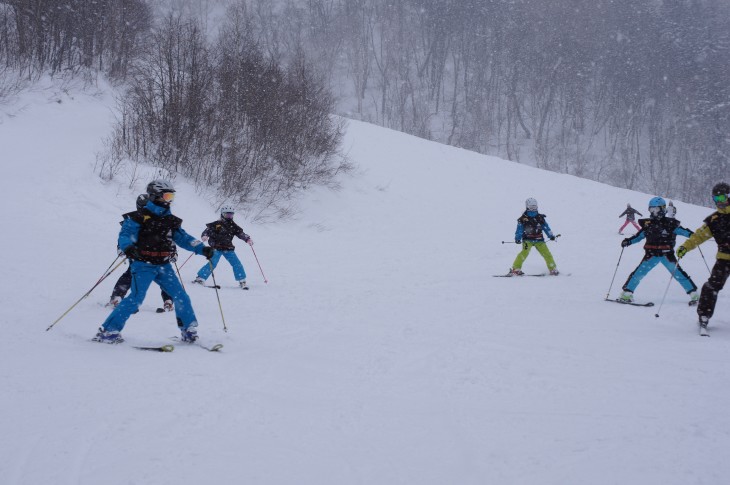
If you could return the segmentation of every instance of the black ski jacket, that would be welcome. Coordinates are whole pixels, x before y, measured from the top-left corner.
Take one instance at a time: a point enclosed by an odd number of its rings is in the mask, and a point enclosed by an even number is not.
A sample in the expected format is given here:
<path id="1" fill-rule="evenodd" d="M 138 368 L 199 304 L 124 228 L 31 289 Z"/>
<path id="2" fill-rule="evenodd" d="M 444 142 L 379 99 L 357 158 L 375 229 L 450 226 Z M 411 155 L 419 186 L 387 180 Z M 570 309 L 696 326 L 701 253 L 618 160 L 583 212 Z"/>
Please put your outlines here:
<path id="1" fill-rule="evenodd" d="M 219 220 L 206 224 L 206 229 L 202 232 L 202 237 L 209 237 L 208 244 L 214 249 L 223 251 L 236 249 L 232 242 L 233 237 L 237 237 L 247 242 L 251 238 L 232 220 L 220 218 Z"/>
<path id="2" fill-rule="evenodd" d="M 659 256 L 671 252 L 676 243 L 676 236 L 681 235 L 688 238 L 693 234 L 690 230 L 680 226 L 680 221 L 672 218 L 660 217 L 662 218 L 652 218 L 640 219 L 638 222 L 641 228 L 639 232 L 628 240 L 631 245 L 646 239 L 644 247 L 645 251 L 650 254 Z"/>

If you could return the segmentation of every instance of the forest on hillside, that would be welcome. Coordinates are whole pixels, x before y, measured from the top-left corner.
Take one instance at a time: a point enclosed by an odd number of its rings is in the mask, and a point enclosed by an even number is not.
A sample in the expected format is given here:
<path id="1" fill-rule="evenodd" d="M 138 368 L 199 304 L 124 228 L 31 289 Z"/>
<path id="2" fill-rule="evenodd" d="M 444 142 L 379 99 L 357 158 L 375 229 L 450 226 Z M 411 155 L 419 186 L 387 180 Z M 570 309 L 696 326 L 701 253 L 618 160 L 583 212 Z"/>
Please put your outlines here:
<path id="1" fill-rule="evenodd" d="M 287 215 L 290 196 L 314 184 L 335 185 L 337 173 L 350 168 L 340 149 L 344 123 L 332 115 L 335 101 L 322 80 L 303 55 L 289 59 L 285 65 L 266 55 L 251 37 L 252 28 L 244 7 L 232 5 L 214 38 L 208 36 L 199 18 L 171 12 L 160 15 L 144 0 L 11 0 L 0 4 L 0 101 L 43 75 L 91 80 L 102 74 L 118 87 L 118 121 L 104 143 L 106 148 L 97 155 L 97 171 L 105 181 L 124 176 L 132 186 L 136 181 L 139 163 L 153 165 L 165 179 L 183 175 L 200 187 L 211 188 L 229 204 L 245 207 L 256 205 L 260 214 Z"/>
<path id="2" fill-rule="evenodd" d="M 348 102 L 346 114 L 419 136 L 556 171 L 702 204 L 709 204 L 708 187 L 726 176 L 730 161 L 730 3 L 723 0 L 437 0 L 326 0 L 288 1 L 248 0 L 248 9 L 257 26 L 256 39 L 274 58 L 286 58 L 303 49 L 327 75 L 333 89 Z"/>
<path id="3" fill-rule="evenodd" d="M 708 204 L 708 187 L 727 176 L 730 153 L 730 5 L 726 0 L 384 0 L 189 0 L 149 2 L 129 0 L 91 2 L 55 0 L 0 1 L 0 56 L 4 66 L 31 72 L 46 69 L 55 72 L 92 67 L 133 82 L 130 59 L 149 59 L 149 48 L 178 26 L 194 26 L 195 34 L 178 35 L 178 41 L 193 50 L 202 64 L 180 62 L 175 69 L 199 69 L 206 76 L 217 69 L 231 69 L 231 62 L 256 67 L 245 81 L 248 92 L 269 95 L 273 88 L 256 83 L 272 65 L 278 70 L 273 77 L 307 85 L 295 95 L 278 81 L 275 90 L 288 106 L 289 99 L 316 99 L 316 119 L 325 110 L 449 144 L 559 172 L 701 204 Z M 176 169 L 192 148 L 167 139 L 155 140 L 155 156 Z M 221 134 L 214 142 L 193 147 L 196 158 L 215 159 L 218 164 L 240 153 L 227 153 L 231 138 Z M 268 152 L 252 165 L 272 167 L 284 174 L 296 174 L 298 162 L 268 165 L 272 159 L 303 158 L 289 150 Z M 318 157 L 316 172 L 330 175 L 338 171 L 329 139 Z M 292 123 L 255 132 L 278 137 L 292 129 Z M 269 125 L 288 113 L 287 109 L 253 122 L 253 126 Z M 186 173 L 209 181 L 220 175 L 220 171 L 208 169 Z M 26 6 L 56 6 L 57 18 Z M 174 123 L 188 127 L 202 119 L 200 113 Z M 281 101 L 257 105 L 257 114 L 281 106 Z M 210 25 L 208 14 L 223 9 L 220 25 Z M 312 135 L 304 130 L 289 141 L 301 143 Z M 220 70 L 210 81 L 226 90 Z M 337 139 L 341 127 L 328 125 L 330 135 Z M 293 117 L 302 121 L 310 118 L 306 109 Z M 175 11 L 174 16 L 152 15 L 152 11 Z M 141 152 L 128 144 L 124 157 Z M 70 36 L 65 34 L 72 24 L 79 31 Z M 108 13 L 92 13 L 93 8 L 109 8 Z M 72 22 L 66 18 L 70 12 L 79 17 Z M 188 78 L 203 82 L 193 71 Z"/>

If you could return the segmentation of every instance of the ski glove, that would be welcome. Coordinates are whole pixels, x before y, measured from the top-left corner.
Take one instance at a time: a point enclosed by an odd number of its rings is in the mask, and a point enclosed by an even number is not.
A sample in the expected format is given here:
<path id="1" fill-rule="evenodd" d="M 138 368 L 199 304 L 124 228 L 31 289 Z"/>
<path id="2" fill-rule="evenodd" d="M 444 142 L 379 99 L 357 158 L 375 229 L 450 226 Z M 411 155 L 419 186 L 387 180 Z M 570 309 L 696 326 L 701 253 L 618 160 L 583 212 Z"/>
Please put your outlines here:
<path id="1" fill-rule="evenodd" d="M 549 240 L 554 241 L 555 241 L 556 237 L 554 235 L 550 235 L 552 236 L 549 236 Z"/>
<path id="2" fill-rule="evenodd" d="M 621 243 L 621 247 L 627 247 L 631 245 L 630 238 L 624 238 Z"/>
<path id="3" fill-rule="evenodd" d="M 214 256 L 215 250 L 211 247 L 207 246 L 202 248 L 201 254 L 207 258 L 209 260 Z"/>
<path id="4" fill-rule="evenodd" d="M 515 238 L 515 244 L 521 244 L 521 239 Z"/>
<path id="5" fill-rule="evenodd" d="M 131 245 L 124 249 L 124 253 L 127 257 L 127 258 L 131 260 L 135 260 L 140 259 L 140 255 L 136 246 L 132 245 Z"/>
<path id="6" fill-rule="evenodd" d="M 686 254 L 689 251 L 683 246 L 679 246 L 676 252 L 677 257 L 678 259 L 682 259 Z"/>
<path id="7" fill-rule="evenodd" d="M 251 246 L 253 246 L 254 243 L 253 242 L 252 238 L 250 238 L 245 242 Z"/>

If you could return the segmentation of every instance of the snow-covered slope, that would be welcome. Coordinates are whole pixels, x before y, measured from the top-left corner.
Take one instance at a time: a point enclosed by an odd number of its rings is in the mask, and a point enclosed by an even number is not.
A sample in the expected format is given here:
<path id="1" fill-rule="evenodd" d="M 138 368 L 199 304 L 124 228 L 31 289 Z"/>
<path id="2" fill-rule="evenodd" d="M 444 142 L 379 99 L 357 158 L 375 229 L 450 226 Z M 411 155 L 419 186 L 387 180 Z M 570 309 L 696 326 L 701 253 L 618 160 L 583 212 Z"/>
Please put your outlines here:
<path id="1" fill-rule="evenodd" d="M 48 332 L 44 330 L 95 283 L 114 258 L 119 215 L 132 209 L 147 180 L 148 171 L 132 184 L 123 178 L 105 185 L 93 173 L 94 155 L 113 118 L 110 97 L 51 95 L 29 94 L 0 122 L 3 271 L 0 295 L 0 457 L 0 482 L 10 484 L 355 484 L 674 484 L 725 483 L 730 476 L 730 464 L 720 457 L 729 444 L 730 310 L 727 294 L 721 294 L 709 339 L 696 336 L 695 314 L 677 283 L 671 284 L 662 311 L 604 303 L 621 252 L 618 216 L 628 202 L 642 211 L 650 196 L 531 168 L 418 139 L 368 124 L 350 122 L 345 145 L 359 172 L 342 180 L 341 191 L 314 190 L 303 198 L 297 220 L 266 226 L 237 219 L 251 236 L 269 282 L 265 284 L 249 248 L 241 242 L 237 250 L 249 274 L 250 292 L 237 291 L 230 267 L 222 261 L 216 273 L 227 334 L 214 290 L 188 285 L 205 260 L 195 256 L 180 270 L 198 315 L 202 340 L 226 345 L 221 355 L 178 344 L 172 354 L 139 352 L 130 345 L 163 344 L 177 333 L 173 315 L 154 313 L 160 299 L 154 285 L 141 311 L 129 320 L 120 347 L 88 342 L 109 312 L 104 306 L 120 269 Z M 559 239 L 551 246 L 560 270 L 571 276 L 511 279 L 490 277 L 508 270 L 518 250 L 512 241 L 515 222 L 529 196 L 536 197 Z M 179 180 L 174 210 L 189 233 L 197 235 L 217 213 L 186 181 Z M 659 266 L 640 285 L 636 299 L 660 303 L 670 275 Z M 636 246 L 625 249 L 611 293 L 614 297 L 644 252 Z M 710 210 L 677 202 L 679 220 L 694 230 Z M 686 269 L 700 286 L 709 273 L 696 250 L 686 257 Z M 543 259 L 532 253 L 524 268 L 529 272 L 544 271 Z M 709 263 L 714 260 L 714 242 L 702 246 Z"/>

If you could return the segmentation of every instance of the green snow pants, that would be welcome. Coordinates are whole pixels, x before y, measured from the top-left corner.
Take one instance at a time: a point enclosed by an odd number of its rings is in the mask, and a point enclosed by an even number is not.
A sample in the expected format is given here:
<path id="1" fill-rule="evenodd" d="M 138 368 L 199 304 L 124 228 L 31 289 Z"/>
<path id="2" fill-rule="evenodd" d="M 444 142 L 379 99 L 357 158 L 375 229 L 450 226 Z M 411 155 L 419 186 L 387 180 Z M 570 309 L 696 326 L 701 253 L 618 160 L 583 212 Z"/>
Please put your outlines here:
<path id="1" fill-rule="evenodd" d="M 513 269 L 520 269 L 531 251 L 534 246 L 544 259 L 549 270 L 552 270 L 556 268 L 556 264 L 550 251 L 544 241 L 526 241 L 522 243 L 522 251 L 517 256 L 513 264 Z"/>

